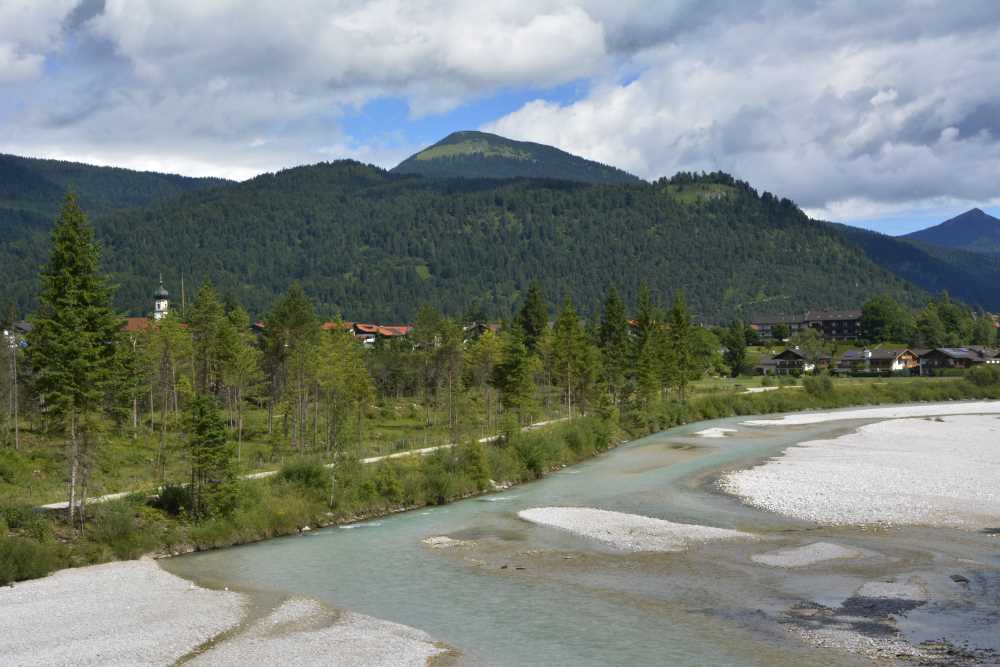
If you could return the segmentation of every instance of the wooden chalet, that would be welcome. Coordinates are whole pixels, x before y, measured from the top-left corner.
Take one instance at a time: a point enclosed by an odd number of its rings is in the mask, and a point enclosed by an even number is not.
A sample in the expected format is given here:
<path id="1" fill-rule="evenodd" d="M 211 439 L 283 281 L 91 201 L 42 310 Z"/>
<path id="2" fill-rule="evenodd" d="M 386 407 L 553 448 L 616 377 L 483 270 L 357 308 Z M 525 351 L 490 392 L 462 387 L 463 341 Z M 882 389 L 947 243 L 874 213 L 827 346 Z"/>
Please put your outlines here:
<path id="1" fill-rule="evenodd" d="M 936 371 L 954 369 L 967 369 L 980 364 L 1000 364 L 1000 357 L 996 349 L 979 346 L 969 346 L 967 347 L 944 347 L 931 349 L 919 356 L 919 366 L 921 375 L 931 375 Z"/>
<path id="2" fill-rule="evenodd" d="M 773 338 L 774 328 L 779 325 L 786 325 L 791 335 L 810 327 L 816 329 L 828 340 L 848 341 L 860 339 L 862 310 L 816 311 L 811 310 L 801 314 L 789 315 L 775 315 L 755 317 L 751 320 L 750 327 L 761 336 L 767 338 Z"/>
<path id="3" fill-rule="evenodd" d="M 796 373 L 808 373 L 830 367 L 831 362 L 831 358 L 829 354 L 823 353 L 813 363 L 802 350 L 795 348 L 789 348 L 772 357 L 775 364 L 775 373 L 779 375 L 784 375 Z"/>

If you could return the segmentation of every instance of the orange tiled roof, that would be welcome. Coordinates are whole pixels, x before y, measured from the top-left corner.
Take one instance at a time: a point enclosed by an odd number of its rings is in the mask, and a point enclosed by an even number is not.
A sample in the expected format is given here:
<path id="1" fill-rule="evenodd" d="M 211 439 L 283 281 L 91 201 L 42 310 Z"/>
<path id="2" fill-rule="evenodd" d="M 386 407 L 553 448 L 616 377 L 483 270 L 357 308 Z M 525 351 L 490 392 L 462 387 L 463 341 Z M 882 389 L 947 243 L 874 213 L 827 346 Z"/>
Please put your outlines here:
<path id="1" fill-rule="evenodd" d="M 123 325 L 122 324 L 121 330 L 125 332 L 138 332 L 147 330 L 151 325 L 151 319 L 144 317 L 128 317 Z"/>

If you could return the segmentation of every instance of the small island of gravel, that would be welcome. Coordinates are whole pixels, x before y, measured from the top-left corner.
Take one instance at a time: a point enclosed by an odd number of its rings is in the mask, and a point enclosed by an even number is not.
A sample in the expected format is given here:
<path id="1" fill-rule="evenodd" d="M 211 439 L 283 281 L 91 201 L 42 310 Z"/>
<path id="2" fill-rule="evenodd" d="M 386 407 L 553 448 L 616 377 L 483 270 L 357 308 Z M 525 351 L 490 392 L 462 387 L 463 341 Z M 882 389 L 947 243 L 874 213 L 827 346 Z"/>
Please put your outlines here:
<path id="1" fill-rule="evenodd" d="M 704 541 L 723 539 L 753 539 L 752 535 L 740 531 L 690 524 L 682 524 L 644 516 L 584 507 L 542 507 L 524 510 L 518 513 L 519 517 L 529 522 L 562 530 L 603 543 L 621 551 L 632 552 L 677 552 Z"/>

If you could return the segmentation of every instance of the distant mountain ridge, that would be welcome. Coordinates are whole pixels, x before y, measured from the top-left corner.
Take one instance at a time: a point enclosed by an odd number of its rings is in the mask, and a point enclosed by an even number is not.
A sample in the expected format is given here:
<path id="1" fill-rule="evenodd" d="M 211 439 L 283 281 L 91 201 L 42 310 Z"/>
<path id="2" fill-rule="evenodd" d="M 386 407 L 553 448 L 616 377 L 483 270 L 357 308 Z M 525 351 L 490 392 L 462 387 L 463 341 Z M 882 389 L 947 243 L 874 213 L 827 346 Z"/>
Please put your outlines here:
<path id="1" fill-rule="evenodd" d="M 932 227 L 904 235 L 904 238 L 942 247 L 964 250 L 980 253 L 1000 254 L 1000 219 L 990 215 L 978 208 L 974 208 L 960 215 Z"/>
<path id="2" fill-rule="evenodd" d="M 266 174 L 243 183 L 189 193 L 144 207 L 94 216 L 96 232 L 105 249 L 104 265 L 119 288 L 118 307 L 134 313 L 147 312 L 156 277 L 162 272 L 168 289 L 176 290 L 182 273 L 190 286 L 207 279 L 257 314 L 264 314 L 293 281 L 299 281 L 324 316 L 377 321 L 411 321 L 421 303 L 429 303 L 456 317 L 480 308 L 490 317 L 508 317 L 519 305 L 531 280 L 540 280 L 552 305 L 571 295 L 581 313 L 597 313 L 609 285 L 616 284 L 626 300 L 633 303 L 639 284 L 644 281 L 663 304 L 676 289 L 684 289 L 692 310 L 710 323 L 759 312 L 795 312 L 813 307 L 850 308 L 883 291 L 914 305 L 928 295 L 880 268 L 826 227 L 809 219 L 790 201 L 757 191 L 725 174 L 684 174 L 654 182 L 596 185 L 553 179 L 421 178 L 389 172 L 348 160 Z M 32 309 L 37 291 L 37 267 L 44 262 L 48 244 L 45 234 L 38 234 L 29 248 L 0 243 L 0 282 L 22 312 Z"/>
<path id="3" fill-rule="evenodd" d="M 856 227 L 833 223 L 827 223 L 849 243 L 862 250 L 870 260 L 901 278 L 932 294 L 946 291 L 953 297 L 972 305 L 977 305 L 993 311 L 1000 310 L 1000 291 L 996 290 L 1000 282 L 1000 256 L 932 245 L 904 237 L 895 237 Z"/>
<path id="4" fill-rule="evenodd" d="M 694 311 L 708 321 L 817 308 L 856 308 L 871 296 L 885 292 L 913 305 L 942 290 L 972 305 L 1000 311 L 1000 257 L 810 220 L 793 202 L 755 189 L 725 173 L 682 173 L 650 183 L 618 170 L 549 147 L 478 132 L 459 132 L 448 137 L 388 171 L 349 160 L 299 167 L 237 183 L 0 155 L 0 278 L 4 301 L 15 301 L 23 313 L 36 305 L 37 271 L 47 257 L 50 227 L 67 189 L 72 188 L 93 220 L 122 310 L 145 313 L 152 281 L 161 271 L 169 285 L 178 285 L 182 273 L 192 285 L 207 279 L 261 315 L 292 280 L 299 280 L 324 314 L 383 321 L 412 319 L 419 303 L 431 303 L 454 315 L 482 306 L 490 316 L 505 317 L 517 307 L 525 286 L 533 279 L 541 280 L 554 304 L 571 295 L 583 313 L 596 313 L 608 284 L 616 284 L 629 301 L 642 281 L 664 300 L 677 288 L 684 288 Z"/>
<path id="5" fill-rule="evenodd" d="M 193 178 L 178 175 L 136 171 L 114 167 L 101 167 L 80 163 L 0 154 L 0 242 L 10 242 L 49 228 L 56 216 L 67 192 L 71 191 L 75 193 L 85 211 L 92 216 L 107 213 L 117 209 L 140 207 L 188 192 L 230 184 L 232 182 L 216 178 Z"/>
<path id="6" fill-rule="evenodd" d="M 507 179 L 512 178 L 545 178 L 595 184 L 618 184 L 643 182 L 639 178 L 620 169 L 582 158 L 550 146 L 529 142 L 511 140 L 498 135 L 476 131 L 459 131 L 451 134 L 435 144 L 411 156 L 392 169 L 392 173 L 421 175 L 426 177 Z"/>

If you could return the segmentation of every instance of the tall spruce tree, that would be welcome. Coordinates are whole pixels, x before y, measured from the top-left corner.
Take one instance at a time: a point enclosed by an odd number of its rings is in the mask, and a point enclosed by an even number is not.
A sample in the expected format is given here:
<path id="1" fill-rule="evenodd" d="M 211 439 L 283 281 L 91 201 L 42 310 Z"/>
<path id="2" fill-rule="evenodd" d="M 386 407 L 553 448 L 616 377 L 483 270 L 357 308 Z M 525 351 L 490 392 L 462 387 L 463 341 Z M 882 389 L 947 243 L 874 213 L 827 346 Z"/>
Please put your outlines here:
<path id="1" fill-rule="evenodd" d="M 222 303 L 210 282 L 205 282 L 200 289 L 190 310 L 189 323 L 192 339 L 194 359 L 195 385 L 196 390 L 201 393 L 217 392 L 222 384 L 222 372 L 233 333 Z"/>
<path id="2" fill-rule="evenodd" d="M 669 315 L 669 373 L 672 377 L 672 384 L 677 389 L 679 398 L 683 401 L 686 397 L 687 386 L 697 368 L 697 361 L 695 357 L 691 317 L 686 302 L 683 290 L 678 290 L 675 294 L 674 300 Z"/>
<path id="3" fill-rule="evenodd" d="M 232 448 L 227 439 L 224 420 L 213 397 L 197 394 L 191 401 L 188 410 L 188 429 L 191 466 L 191 487 L 193 514 L 201 518 L 228 514 L 235 508 L 238 492 L 238 485 Z"/>
<path id="4" fill-rule="evenodd" d="M 34 318 L 28 346 L 36 394 L 44 408 L 44 416 L 51 427 L 66 436 L 69 453 L 69 517 L 71 522 L 78 517 L 82 527 L 86 510 L 86 496 L 93 456 L 99 444 L 100 418 L 117 380 L 116 345 L 122 320 L 111 307 L 112 288 L 104 276 L 99 273 L 100 253 L 91 227 L 75 196 L 70 194 L 66 199 L 52 234 L 52 249 L 48 263 L 42 271 L 40 305 Z"/>
<path id="5" fill-rule="evenodd" d="M 285 296 L 279 300 L 266 320 L 265 333 L 265 361 L 271 377 L 271 398 L 268 415 L 269 432 L 271 431 L 273 412 L 277 407 L 284 416 L 284 434 L 290 437 L 292 446 L 300 451 L 305 445 L 309 407 L 315 377 L 317 348 L 321 331 L 312 302 L 308 299 L 299 283 L 294 282 Z"/>
<path id="6" fill-rule="evenodd" d="M 615 287 L 611 286 L 608 291 L 604 306 L 599 335 L 603 361 L 603 367 L 608 388 L 614 402 L 620 406 L 625 396 L 625 389 L 631 356 L 628 320 L 625 305 Z"/>
<path id="7" fill-rule="evenodd" d="M 585 331 L 569 297 L 568 296 L 555 322 L 551 350 L 551 363 L 555 384 L 563 390 L 566 403 L 568 416 L 572 417 L 574 407 L 580 400 L 580 396 L 589 382 L 592 368 Z"/>
<path id="8" fill-rule="evenodd" d="M 517 323 L 523 332 L 524 344 L 530 352 L 536 352 L 539 342 L 548 326 L 548 307 L 540 283 L 536 281 L 532 281 L 529 286 L 527 294 L 523 305 L 517 316 Z"/>
<path id="9" fill-rule="evenodd" d="M 535 395 L 536 389 L 533 377 L 537 364 L 533 356 L 526 347 L 524 333 L 516 323 L 505 335 L 502 361 L 494 367 L 493 385 L 498 389 L 502 407 L 517 418 L 522 423 L 527 423 L 535 406 Z"/>
<path id="10" fill-rule="evenodd" d="M 746 327 L 741 321 L 735 320 L 725 329 L 722 342 L 725 348 L 724 360 L 730 371 L 732 377 L 736 377 L 745 372 L 747 365 L 747 350 Z"/>

